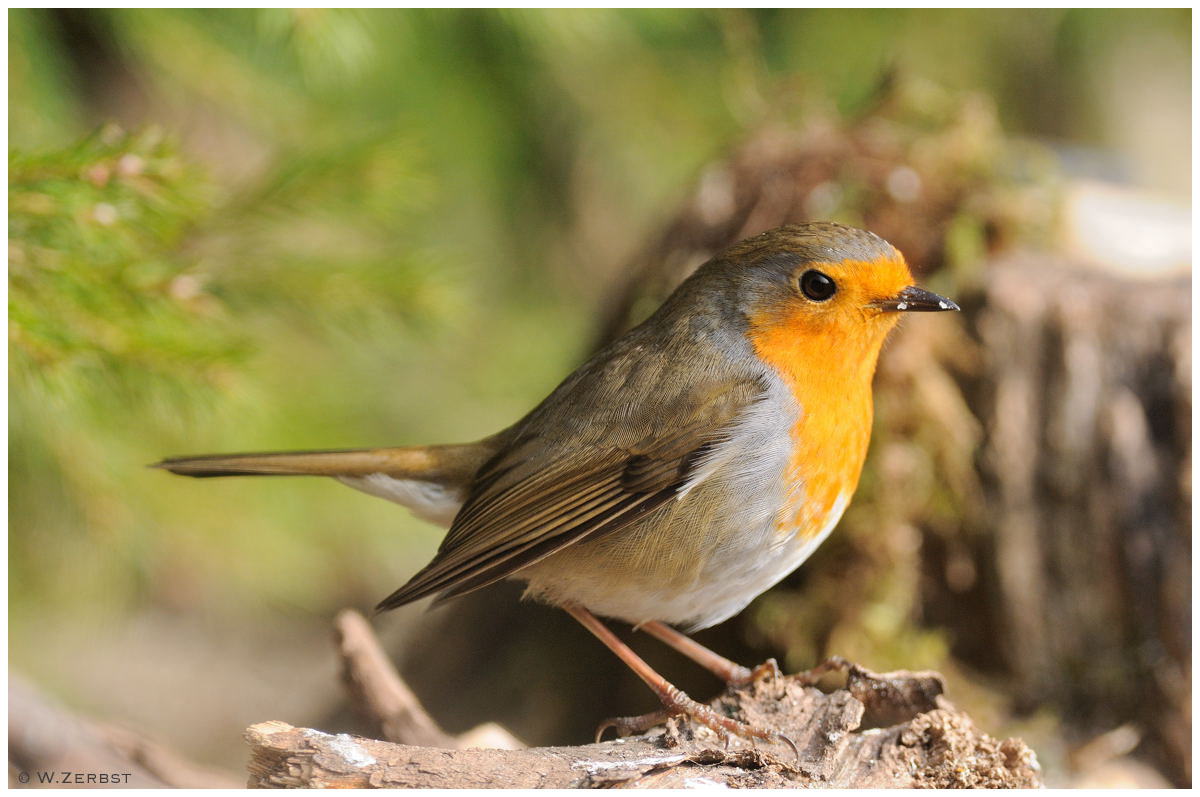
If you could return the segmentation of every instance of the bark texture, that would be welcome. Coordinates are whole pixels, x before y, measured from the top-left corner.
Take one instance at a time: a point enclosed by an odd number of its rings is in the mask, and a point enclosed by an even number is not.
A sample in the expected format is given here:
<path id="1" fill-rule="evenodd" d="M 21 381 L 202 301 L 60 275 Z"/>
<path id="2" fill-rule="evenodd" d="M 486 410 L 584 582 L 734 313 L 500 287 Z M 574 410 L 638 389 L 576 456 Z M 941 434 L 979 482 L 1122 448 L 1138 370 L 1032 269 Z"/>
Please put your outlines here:
<path id="1" fill-rule="evenodd" d="M 1017 739 L 999 741 L 982 733 L 941 697 L 942 681 L 937 674 L 900 672 L 878 675 L 851 665 L 845 687 L 825 695 L 798 675 L 730 691 L 713 702 L 717 709 L 748 722 L 778 730 L 797 743 L 799 760 L 784 746 L 751 746 L 739 739 L 724 747 L 711 731 L 676 718 L 642 736 L 577 747 L 551 747 L 520 750 L 446 749 L 401 745 L 342 734 L 333 735 L 276 722 L 260 723 L 246 730 L 251 752 L 249 785 L 258 787 L 555 788 L 680 788 L 723 785 L 733 787 L 794 787 L 808 785 L 835 787 L 993 787 L 1028 788 L 1040 785 L 1036 757 Z"/>
<path id="2" fill-rule="evenodd" d="M 944 578 L 931 582 L 928 614 L 954 627 L 964 654 L 980 664 L 997 655 L 1012 678 L 1019 708 L 1053 705 L 1080 727 L 1102 732 L 1132 720 L 1143 733 L 1147 752 L 1170 764 L 1181 780 L 1190 780 L 1191 554 L 1191 346 L 1190 279 L 1139 281 L 1108 275 L 1048 254 L 1006 257 L 988 265 L 984 285 L 966 319 L 975 350 L 975 367 L 955 376 L 982 433 L 975 452 L 980 491 L 963 513 L 966 525 L 959 540 L 980 574 L 966 590 Z M 983 625 L 968 623 L 943 607 L 965 597 L 988 613 L 993 634 L 980 638 Z M 946 546 L 933 539 L 928 547 L 930 572 L 945 571 Z"/>

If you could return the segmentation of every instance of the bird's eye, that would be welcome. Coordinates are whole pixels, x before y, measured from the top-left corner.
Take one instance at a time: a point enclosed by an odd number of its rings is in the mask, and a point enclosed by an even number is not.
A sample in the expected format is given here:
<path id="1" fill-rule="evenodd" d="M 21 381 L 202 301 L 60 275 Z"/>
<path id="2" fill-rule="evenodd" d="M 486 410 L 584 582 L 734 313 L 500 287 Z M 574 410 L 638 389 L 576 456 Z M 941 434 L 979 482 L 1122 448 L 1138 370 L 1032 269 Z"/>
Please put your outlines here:
<path id="1" fill-rule="evenodd" d="M 800 289 L 806 297 L 814 301 L 821 302 L 828 300 L 836 293 L 837 287 L 833 279 L 818 270 L 808 270 L 802 274 L 799 281 Z"/>

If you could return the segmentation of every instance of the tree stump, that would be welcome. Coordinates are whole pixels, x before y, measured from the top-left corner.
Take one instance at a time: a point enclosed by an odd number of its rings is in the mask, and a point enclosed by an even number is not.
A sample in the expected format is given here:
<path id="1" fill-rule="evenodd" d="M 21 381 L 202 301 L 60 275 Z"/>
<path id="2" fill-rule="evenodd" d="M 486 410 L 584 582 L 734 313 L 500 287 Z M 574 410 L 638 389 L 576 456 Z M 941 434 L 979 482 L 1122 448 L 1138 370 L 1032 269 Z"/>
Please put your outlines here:
<path id="1" fill-rule="evenodd" d="M 1191 551 L 1191 354 L 1190 279 L 1140 280 L 1118 277 L 1048 254 L 1005 257 L 987 265 L 983 287 L 964 307 L 972 365 L 962 369 L 947 362 L 982 433 L 974 452 L 979 492 L 962 506 L 963 528 L 953 539 L 935 533 L 926 538 L 927 618 L 952 629 L 959 655 L 977 667 L 1010 674 L 1017 709 L 1053 705 L 1082 736 L 1105 732 L 1132 720 L 1146 742 L 1142 750 L 1169 767 L 1180 782 L 1190 781 Z M 967 556 L 976 577 L 956 580 L 951 559 Z M 968 615 L 950 608 L 964 603 L 975 610 Z"/>

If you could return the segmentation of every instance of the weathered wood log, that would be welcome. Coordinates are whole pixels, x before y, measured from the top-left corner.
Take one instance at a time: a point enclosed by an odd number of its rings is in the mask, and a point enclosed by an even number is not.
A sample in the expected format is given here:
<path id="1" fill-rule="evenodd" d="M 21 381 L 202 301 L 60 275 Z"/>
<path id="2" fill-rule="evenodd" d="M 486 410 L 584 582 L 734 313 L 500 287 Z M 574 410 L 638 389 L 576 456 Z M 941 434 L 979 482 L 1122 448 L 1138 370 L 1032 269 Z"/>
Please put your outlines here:
<path id="1" fill-rule="evenodd" d="M 246 730 L 251 752 L 249 785 L 259 787 L 554 788 L 599 787 L 683 788 L 700 786 L 767 787 L 825 786 L 830 787 L 1038 787 L 1039 769 L 1034 753 L 1018 739 L 999 741 L 981 732 L 941 696 L 942 680 L 937 674 L 900 672 L 878 675 L 851 664 L 845 687 L 825 695 L 800 675 L 762 681 L 726 693 L 712 704 L 721 711 L 753 724 L 778 730 L 797 744 L 799 760 L 783 745 L 751 745 L 737 738 L 725 747 L 710 730 L 676 718 L 644 735 L 578 747 L 553 747 L 518 750 L 455 750 L 395 744 L 342 734 L 334 735 L 277 722 L 262 722 Z"/>

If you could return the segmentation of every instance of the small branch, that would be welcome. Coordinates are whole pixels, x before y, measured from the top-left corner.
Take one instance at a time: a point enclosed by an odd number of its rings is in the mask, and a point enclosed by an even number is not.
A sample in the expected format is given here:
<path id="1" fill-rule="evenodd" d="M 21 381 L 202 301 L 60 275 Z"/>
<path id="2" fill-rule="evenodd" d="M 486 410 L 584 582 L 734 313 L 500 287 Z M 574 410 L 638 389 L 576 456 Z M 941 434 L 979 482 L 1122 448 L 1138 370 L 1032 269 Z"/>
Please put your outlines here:
<path id="1" fill-rule="evenodd" d="M 414 694 L 400 678 L 383 650 L 367 620 L 355 610 L 344 610 L 336 617 L 334 625 L 342 667 L 343 680 L 354 699 L 380 724 L 384 739 L 399 743 L 432 747 L 453 748 L 458 746 L 454 737 L 444 732 L 428 714 Z"/>
<path id="2" fill-rule="evenodd" d="M 879 675 L 848 664 L 847 685 L 827 695 L 807 685 L 804 675 L 764 681 L 726 693 L 712 703 L 717 710 L 758 726 L 776 729 L 794 741 L 801 754 L 797 762 L 786 749 L 734 740 L 726 750 L 710 730 L 676 718 L 645 735 L 592 745 L 514 750 L 451 750 L 398 744 L 295 727 L 279 722 L 262 722 L 246 730 L 251 750 L 250 785 L 267 787 L 552 788 L 628 786 L 671 788 L 723 785 L 733 787 L 909 787 L 913 786 L 1030 787 L 1040 785 L 1035 755 L 1019 740 L 998 741 L 976 730 L 969 719 L 941 698 L 941 678 L 935 674 L 901 672 Z M 895 722 L 888 727 L 869 727 L 863 717 Z"/>
<path id="3" fill-rule="evenodd" d="M 483 724 L 457 737 L 447 734 L 430 716 L 396 671 L 368 621 L 356 610 L 343 610 L 335 619 L 334 628 L 341 660 L 343 680 L 354 699 L 380 726 L 384 739 L 395 743 L 437 748 L 459 749 L 476 746 L 516 749 L 525 746 L 505 729 L 494 723 Z"/>

